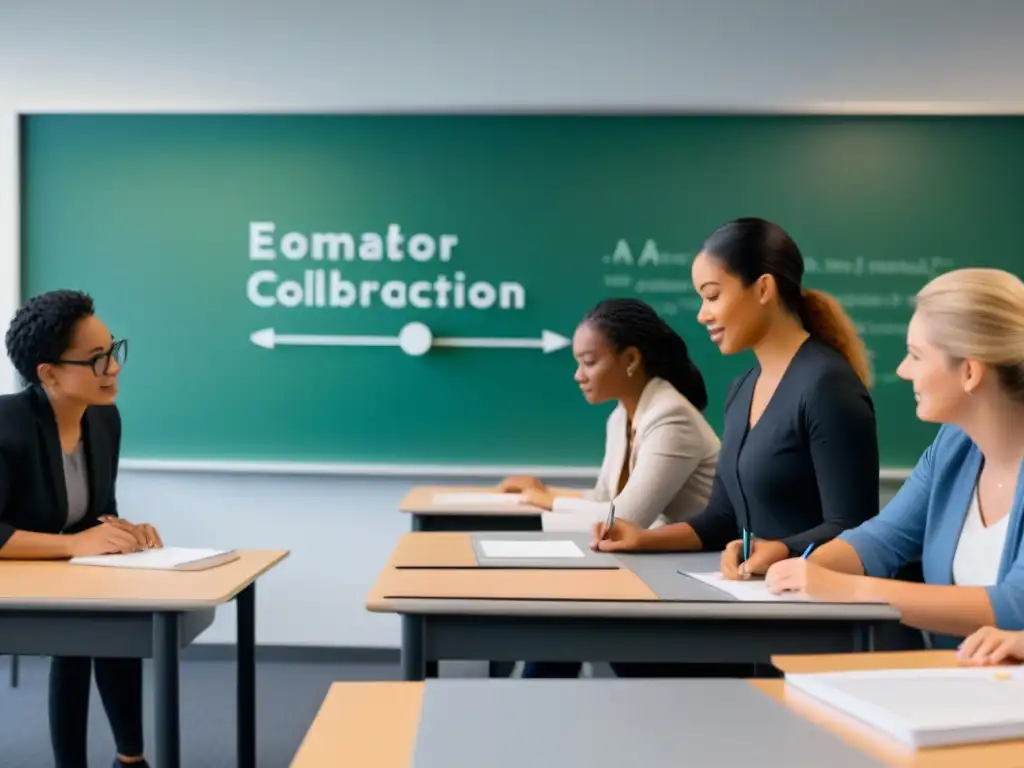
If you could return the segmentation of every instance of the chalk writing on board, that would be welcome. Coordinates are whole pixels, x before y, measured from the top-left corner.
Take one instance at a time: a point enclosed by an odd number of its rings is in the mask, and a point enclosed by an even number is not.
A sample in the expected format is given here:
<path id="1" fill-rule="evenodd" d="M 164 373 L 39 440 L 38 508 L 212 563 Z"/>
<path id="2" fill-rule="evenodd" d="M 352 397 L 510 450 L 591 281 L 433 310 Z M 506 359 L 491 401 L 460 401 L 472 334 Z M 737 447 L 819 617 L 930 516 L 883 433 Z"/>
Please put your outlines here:
<path id="1" fill-rule="evenodd" d="M 274 262 L 277 268 L 262 268 L 252 273 L 246 281 L 246 297 L 257 307 L 306 307 L 343 309 L 377 307 L 389 309 L 522 310 L 526 305 L 526 290 L 520 282 L 471 280 L 463 269 L 450 274 L 431 274 L 428 279 L 405 279 L 399 270 L 435 263 L 448 264 L 454 260 L 459 241 L 457 234 L 404 233 L 399 224 L 390 223 L 384 232 L 288 232 L 278 235 L 275 221 L 255 221 L 249 223 L 249 260 L 255 262 Z M 299 262 L 308 266 L 300 271 L 288 269 Z"/>
<path id="2" fill-rule="evenodd" d="M 693 254 L 689 253 L 668 251 L 658 247 L 657 241 L 648 237 L 638 249 L 634 250 L 627 239 L 618 239 L 612 252 L 602 257 L 602 262 L 611 266 L 640 267 L 662 267 L 687 266 L 692 262 Z"/>

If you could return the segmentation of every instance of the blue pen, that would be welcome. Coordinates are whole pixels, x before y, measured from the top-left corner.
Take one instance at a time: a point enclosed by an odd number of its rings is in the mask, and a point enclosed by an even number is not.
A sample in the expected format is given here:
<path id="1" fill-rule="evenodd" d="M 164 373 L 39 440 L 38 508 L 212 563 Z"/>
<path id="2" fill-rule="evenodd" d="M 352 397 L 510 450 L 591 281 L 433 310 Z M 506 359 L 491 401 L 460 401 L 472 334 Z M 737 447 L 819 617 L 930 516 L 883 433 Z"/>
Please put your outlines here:
<path id="1" fill-rule="evenodd" d="M 813 542 L 807 546 L 801 557 L 802 559 L 806 559 L 810 554 L 814 547 L 814 543 Z"/>
<path id="2" fill-rule="evenodd" d="M 743 537 L 743 561 L 749 560 L 750 555 L 750 536 L 748 531 L 745 528 L 742 533 Z"/>

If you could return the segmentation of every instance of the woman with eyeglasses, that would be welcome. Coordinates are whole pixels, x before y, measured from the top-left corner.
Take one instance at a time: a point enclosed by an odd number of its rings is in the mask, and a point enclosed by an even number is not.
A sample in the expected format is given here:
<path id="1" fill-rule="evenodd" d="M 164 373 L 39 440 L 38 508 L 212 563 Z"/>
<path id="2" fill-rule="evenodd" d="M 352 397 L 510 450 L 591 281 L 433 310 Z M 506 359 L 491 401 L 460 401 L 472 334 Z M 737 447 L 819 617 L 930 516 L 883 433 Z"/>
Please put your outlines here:
<path id="1" fill-rule="evenodd" d="M 116 405 L 117 379 L 126 358 L 127 342 L 113 340 L 107 326 L 95 315 L 92 298 L 77 291 L 58 290 L 35 296 L 17 311 L 5 337 L 8 356 L 27 386 L 18 393 L 0 396 L 0 560 L 57 560 L 78 556 L 133 552 L 163 545 L 153 526 L 127 522 L 118 516 L 115 490 L 122 423 Z M 148 768 L 143 755 L 142 700 L 142 665 L 140 659 L 55 657 L 51 664 L 49 714 L 52 745 L 56 768 L 84 768 L 87 764 L 87 724 L 92 670 L 113 732 L 117 751 L 112 765 Z"/>

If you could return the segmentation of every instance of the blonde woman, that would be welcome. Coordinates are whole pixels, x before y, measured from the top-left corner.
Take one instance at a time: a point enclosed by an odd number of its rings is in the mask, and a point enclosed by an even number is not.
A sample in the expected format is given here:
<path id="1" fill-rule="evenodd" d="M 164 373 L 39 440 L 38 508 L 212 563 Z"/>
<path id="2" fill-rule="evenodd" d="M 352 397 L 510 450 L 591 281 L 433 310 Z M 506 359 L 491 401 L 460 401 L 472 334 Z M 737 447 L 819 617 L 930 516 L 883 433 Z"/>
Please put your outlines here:
<path id="1" fill-rule="evenodd" d="M 943 425 L 900 491 L 877 517 L 845 532 L 804 559 L 788 559 L 772 566 L 765 576 L 771 592 L 801 591 L 813 598 L 840 601 L 884 601 L 900 610 L 905 624 L 932 633 L 936 647 L 956 648 L 964 637 L 990 624 L 1008 630 L 1024 629 L 1024 511 L 1024 485 L 1021 481 L 1024 458 L 1024 282 L 1001 269 L 960 269 L 937 277 L 919 292 L 907 336 L 908 352 L 897 373 L 913 384 L 918 418 Z M 921 560 L 925 584 L 906 583 L 891 578 L 902 566 Z"/>

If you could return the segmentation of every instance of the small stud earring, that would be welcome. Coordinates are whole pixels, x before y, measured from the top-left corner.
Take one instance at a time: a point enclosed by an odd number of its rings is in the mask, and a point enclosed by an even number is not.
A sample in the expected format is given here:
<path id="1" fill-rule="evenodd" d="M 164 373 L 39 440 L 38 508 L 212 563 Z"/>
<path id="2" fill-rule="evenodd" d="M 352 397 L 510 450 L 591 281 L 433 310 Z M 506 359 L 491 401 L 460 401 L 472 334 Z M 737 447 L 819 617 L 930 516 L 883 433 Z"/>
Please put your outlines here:
<path id="1" fill-rule="evenodd" d="M 628 377 L 632 377 L 634 372 L 632 368 L 628 368 L 627 371 L 627 375 Z"/>

